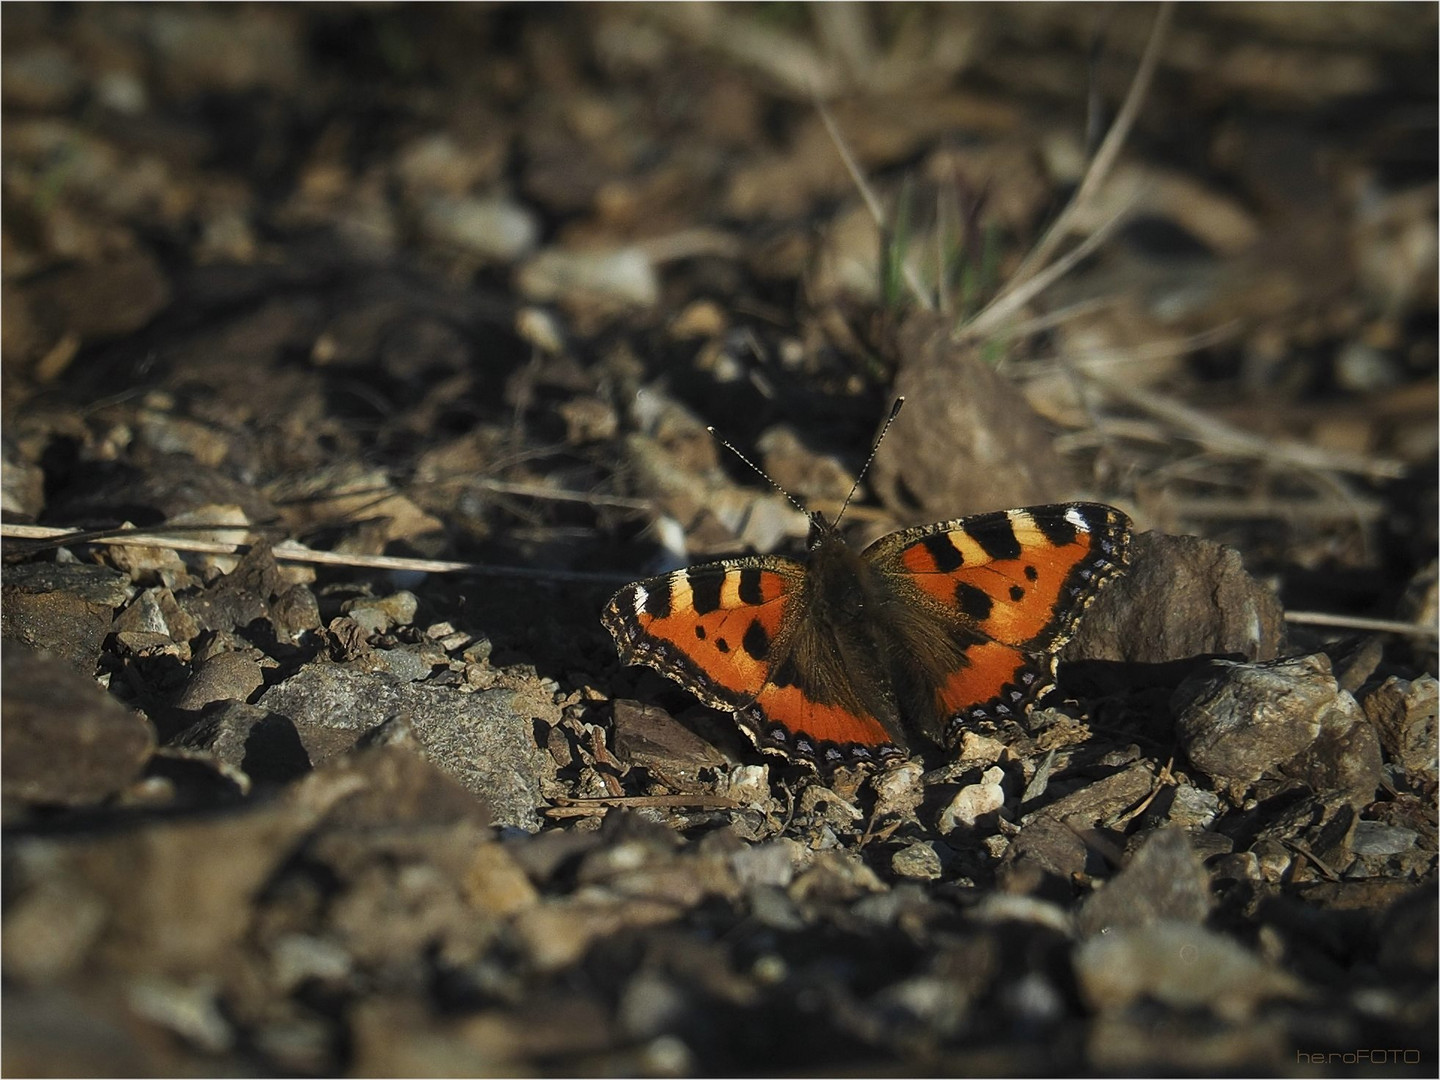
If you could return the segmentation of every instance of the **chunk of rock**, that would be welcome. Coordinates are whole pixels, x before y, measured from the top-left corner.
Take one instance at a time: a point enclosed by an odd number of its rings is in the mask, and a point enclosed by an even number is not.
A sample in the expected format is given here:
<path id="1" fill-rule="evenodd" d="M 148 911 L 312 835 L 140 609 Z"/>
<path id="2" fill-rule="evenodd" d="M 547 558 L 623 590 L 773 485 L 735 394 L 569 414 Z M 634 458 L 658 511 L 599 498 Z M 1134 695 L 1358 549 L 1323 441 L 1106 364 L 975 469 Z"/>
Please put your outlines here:
<path id="1" fill-rule="evenodd" d="M 1304 986 L 1291 975 L 1274 968 L 1229 938 L 1190 923 L 1163 921 L 1147 926 L 1125 928 L 1090 938 L 1075 949 L 1074 964 L 1081 993 L 1091 1008 L 1106 1012 L 1121 1010 L 1147 996 L 1175 1008 L 1209 1008 L 1217 1015 L 1237 1021 L 1250 1016 L 1261 1001 L 1272 998 L 1300 999 L 1306 996 Z"/>
<path id="2" fill-rule="evenodd" d="M 76 673 L 70 664 L 11 643 L 3 651 L 3 752 L 0 757 L 5 795 L 33 803 L 78 806 L 96 803 L 122 789 L 139 775 L 154 748 L 155 737 L 148 722 L 113 699 L 91 679 Z"/>
<path id="3" fill-rule="evenodd" d="M 897 354 L 903 358 L 895 389 L 908 400 L 905 422 L 895 425 L 877 452 L 868 478 L 887 505 L 920 519 L 934 519 L 1010 506 L 1055 502 L 1069 495 L 1070 467 L 1054 450 L 1052 437 L 1019 388 L 971 352 L 958 349 L 950 342 L 950 327 L 934 316 L 920 315 L 908 319 L 898 333 Z M 965 393 L 955 393 L 955 387 L 963 382 Z"/>
<path id="4" fill-rule="evenodd" d="M 220 760 L 239 769 L 256 782 L 282 784 L 310 771 L 310 761 L 293 723 L 287 718 L 260 707 L 239 701 L 227 701 L 206 711 L 202 717 L 171 740 L 170 746 L 207 751 Z"/>
<path id="5" fill-rule="evenodd" d="M 1297 779 L 1319 792 L 1341 791 L 1353 802 L 1368 803 L 1380 781 L 1382 765 L 1378 737 L 1352 696 L 1339 688 L 1323 653 L 1258 664 L 1215 661 L 1203 672 L 1184 681 L 1171 700 L 1180 742 L 1194 765 L 1237 798 L 1259 779 L 1272 772 Z"/>
<path id="6" fill-rule="evenodd" d="M 1066 904 L 1070 902 L 1073 892 L 1072 879 L 1085 870 L 1087 855 L 1085 844 L 1066 823 L 1046 815 L 1041 815 L 1026 823 L 1011 842 L 997 871 L 997 882 L 1004 893 L 1030 895 Z"/>
<path id="7" fill-rule="evenodd" d="M 1163 828 L 1146 839 L 1125 867 L 1087 900 L 1079 915 L 1078 928 L 1086 935 L 1123 928 L 1152 925 L 1163 920 L 1199 924 L 1208 915 L 1211 905 L 1210 878 L 1183 830 Z"/>
<path id="8" fill-rule="evenodd" d="M 654 266 L 645 253 L 636 248 L 594 251 L 574 251 L 552 248 L 540 251 L 520 269 L 517 280 L 521 291 L 530 299 L 540 301 L 567 300 L 576 296 L 605 307 L 650 307 L 659 301 L 659 285 Z"/>
<path id="9" fill-rule="evenodd" d="M 5 568 L 2 601 L 0 605 L 0 636 L 56 655 L 86 676 L 93 674 L 106 636 L 110 631 L 115 609 L 129 600 L 131 589 L 127 576 L 105 567 L 79 564 L 33 563 Z"/>
<path id="10" fill-rule="evenodd" d="M 942 861 L 934 844 L 923 842 L 915 842 L 904 847 L 895 852 L 891 861 L 892 869 L 897 876 L 920 880 L 935 880 L 942 876 Z"/>
<path id="11" fill-rule="evenodd" d="M 384 633 L 399 625 L 410 625 L 414 620 L 418 606 L 418 600 L 414 593 L 405 590 L 383 597 L 367 597 L 348 602 L 341 609 L 370 635 Z"/>
<path id="12" fill-rule="evenodd" d="M 211 656 L 200 663 L 176 701 L 177 708 L 189 711 L 197 711 L 214 702 L 223 701 L 245 701 L 264 684 L 260 664 L 251 657 L 239 652 L 226 652 Z"/>
<path id="13" fill-rule="evenodd" d="M 941 834 L 948 834 L 958 828 L 969 830 L 975 829 L 978 823 L 989 816 L 996 814 L 1004 807 L 1005 795 L 1002 785 L 1004 770 L 997 765 L 985 770 L 980 782 L 963 787 L 940 815 L 937 825 Z"/>
<path id="14" fill-rule="evenodd" d="M 30 299 L 36 311 L 43 312 L 57 334 L 62 330 L 76 334 L 86 341 L 122 336 L 141 328 L 170 302 L 171 292 L 167 276 L 155 260 L 144 252 L 134 252 L 97 264 L 68 266 L 44 277 L 30 289 Z"/>
<path id="15" fill-rule="evenodd" d="M 1365 714 L 1375 728 L 1387 755 L 1404 769 L 1406 776 L 1413 781 L 1434 782 L 1437 776 L 1437 689 L 1440 685 L 1433 676 L 1423 676 L 1412 681 L 1392 677 L 1363 697 L 1362 704 Z"/>
<path id="16" fill-rule="evenodd" d="M 884 771 L 873 778 L 872 785 L 876 793 L 876 801 L 873 816 L 879 818 L 891 815 L 903 817 L 912 817 L 923 801 L 925 793 L 923 782 L 924 768 L 919 762 L 908 761 Z"/>
<path id="17" fill-rule="evenodd" d="M 614 701 L 612 715 L 613 748 L 618 758 L 627 765 L 643 767 L 673 787 L 690 783 L 701 769 L 721 767 L 726 760 L 713 745 L 676 720 L 660 707 L 624 699 Z"/>
<path id="18" fill-rule="evenodd" d="M 1276 658 L 1284 636 L 1283 610 L 1274 594 L 1247 573 L 1236 550 L 1197 537 L 1168 535 L 1150 532 L 1133 537 L 1129 571 L 1097 595 L 1061 658 L 1160 663 L 1209 654 L 1240 654 L 1253 661 Z"/>
<path id="19" fill-rule="evenodd" d="M 311 664 L 265 692 L 256 704 L 291 719 L 312 762 L 318 763 L 354 745 L 359 738 L 392 717 L 405 717 L 426 757 L 487 803 L 497 823 L 535 830 L 541 825 L 535 809 L 542 803 L 541 778 L 553 774 L 554 763 L 534 739 L 534 717 L 516 707 L 517 692 L 500 688 L 469 694 L 442 687 L 403 682 L 386 673 L 362 671 L 345 665 Z"/>

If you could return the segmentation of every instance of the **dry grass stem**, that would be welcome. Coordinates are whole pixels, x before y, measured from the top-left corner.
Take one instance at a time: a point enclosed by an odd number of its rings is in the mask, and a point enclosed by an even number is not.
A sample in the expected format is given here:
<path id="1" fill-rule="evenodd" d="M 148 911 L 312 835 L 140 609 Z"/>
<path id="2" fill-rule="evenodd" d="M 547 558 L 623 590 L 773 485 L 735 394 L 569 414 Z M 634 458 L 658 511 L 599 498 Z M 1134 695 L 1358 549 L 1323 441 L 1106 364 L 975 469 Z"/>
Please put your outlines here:
<path id="1" fill-rule="evenodd" d="M 1268 519 L 1308 523 L 1351 522 L 1365 526 L 1383 518 L 1387 513 L 1387 507 L 1379 500 L 1356 497 L 1348 501 L 1270 496 L 1259 498 L 1236 498 L 1214 497 L 1191 498 L 1163 495 L 1158 498 L 1158 508 L 1171 515 L 1188 520 L 1238 519 Z"/>
<path id="2" fill-rule="evenodd" d="M 1066 239 L 1075 218 L 1086 207 L 1110 172 L 1148 92 L 1173 13 L 1173 0 L 1161 4 L 1140 62 L 1121 108 L 1085 173 L 1074 195 L 1012 277 L 1012 289 L 1033 276 L 1048 262 L 1056 247 Z"/>
<path id="3" fill-rule="evenodd" d="M 431 573 L 467 573 L 479 575 L 551 579 L 582 582 L 624 583 L 630 576 L 599 572 L 569 571 L 537 567 L 509 567 L 434 559 L 319 551 L 289 540 L 273 544 L 273 555 L 280 561 L 394 571 L 415 571 Z M 202 526 L 208 532 L 240 533 L 248 539 L 232 543 L 166 535 L 162 526 L 153 531 L 139 529 L 108 532 L 103 534 L 57 528 L 4 523 L 0 528 L 0 537 L 51 541 L 50 547 L 80 544 L 150 547 L 206 554 L 242 554 L 255 544 L 246 528 L 227 525 Z"/>
<path id="4" fill-rule="evenodd" d="M 869 184 L 849 148 L 832 115 L 821 99 L 817 95 L 814 104 L 853 182 L 863 198 L 880 234 L 879 241 L 882 246 L 886 243 L 889 227 L 884 209 L 874 190 Z M 932 310 L 934 306 L 917 272 L 908 259 L 902 257 L 899 261 L 902 272 L 915 300 L 927 310 Z"/>
<path id="5" fill-rule="evenodd" d="M 1394 459 L 1340 450 L 1334 450 L 1285 439 L 1268 438 L 1244 431 L 1173 399 L 1117 378 L 1101 368 L 1078 362 L 1075 367 L 1086 379 L 1113 395 L 1167 423 L 1210 450 L 1238 457 L 1252 457 L 1275 463 L 1303 469 L 1349 473 L 1376 479 L 1400 479 L 1408 473 L 1405 462 Z"/>
<path id="6" fill-rule="evenodd" d="M 1393 634 L 1434 640 L 1440 637 L 1440 631 L 1434 626 L 1423 625 L 1405 621 L 1309 611 L 1286 611 L 1283 618 L 1288 622 L 1303 625 L 1322 626 L 1361 631 Z"/>
<path id="7" fill-rule="evenodd" d="M 464 480 L 464 485 L 501 494 L 509 494 L 550 501 L 583 503 L 582 504 L 640 511 L 652 511 L 655 505 L 648 500 L 561 490 L 540 485 L 504 481 L 473 477 Z"/>
<path id="8" fill-rule="evenodd" d="M 1123 206 L 1081 243 L 1056 262 L 1027 280 L 1019 281 L 1012 277 L 1011 284 L 966 324 L 957 329 L 954 340 L 974 340 L 997 330 L 1000 325 L 1096 250 L 1108 239 L 1127 216 L 1132 205 L 1132 200 Z"/>

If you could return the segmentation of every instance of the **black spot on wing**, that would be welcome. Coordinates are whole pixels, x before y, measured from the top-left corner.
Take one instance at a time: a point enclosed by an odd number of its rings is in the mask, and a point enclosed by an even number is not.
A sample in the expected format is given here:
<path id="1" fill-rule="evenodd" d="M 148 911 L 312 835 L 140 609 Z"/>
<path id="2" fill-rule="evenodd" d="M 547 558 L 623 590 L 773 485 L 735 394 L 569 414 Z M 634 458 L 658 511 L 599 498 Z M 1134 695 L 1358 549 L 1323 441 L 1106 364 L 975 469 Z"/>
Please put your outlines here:
<path id="1" fill-rule="evenodd" d="M 1005 560 L 1017 558 L 1022 550 L 1007 512 L 990 514 L 980 515 L 965 522 L 966 530 L 992 560 Z"/>
<path id="2" fill-rule="evenodd" d="M 1035 525 L 1051 544 L 1057 546 L 1064 546 L 1074 542 L 1078 534 L 1076 526 L 1061 513 L 1053 516 L 1049 514 L 1038 514 L 1033 517 Z"/>
<path id="3" fill-rule="evenodd" d="M 1033 565 L 1026 565 L 1023 572 L 1027 580 L 1033 582 L 1038 579 L 1038 569 Z"/>
<path id="4" fill-rule="evenodd" d="M 740 571 L 738 591 L 739 598 L 743 603 L 757 605 L 762 603 L 764 599 L 761 583 L 762 570 L 754 567 L 747 567 Z"/>
<path id="5" fill-rule="evenodd" d="M 752 620 L 746 630 L 742 640 L 742 646 L 747 654 L 756 661 L 764 661 L 768 656 L 770 645 L 770 637 L 758 620 Z"/>
<path id="6" fill-rule="evenodd" d="M 1025 589 L 1017 585 L 1011 585 L 1009 591 L 1010 599 L 1014 602 L 1019 602 L 1025 597 Z"/>
<path id="7" fill-rule="evenodd" d="M 992 599 L 984 590 L 965 582 L 961 582 L 956 585 L 955 592 L 956 600 L 962 612 L 977 621 L 983 621 L 991 615 Z"/>
<path id="8" fill-rule="evenodd" d="M 722 587 L 727 573 L 722 567 L 693 569 L 687 572 L 687 579 L 692 591 L 692 600 L 695 611 L 702 615 L 712 612 L 720 608 Z"/>
<path id="9" fill-rule="evenodd" d="M 963 565 L 963 556 L 947 533 L 938 533 L 926 537 L 920 542 L 930 555 L 938 571 L 944 573 L 952 572 Z"/>

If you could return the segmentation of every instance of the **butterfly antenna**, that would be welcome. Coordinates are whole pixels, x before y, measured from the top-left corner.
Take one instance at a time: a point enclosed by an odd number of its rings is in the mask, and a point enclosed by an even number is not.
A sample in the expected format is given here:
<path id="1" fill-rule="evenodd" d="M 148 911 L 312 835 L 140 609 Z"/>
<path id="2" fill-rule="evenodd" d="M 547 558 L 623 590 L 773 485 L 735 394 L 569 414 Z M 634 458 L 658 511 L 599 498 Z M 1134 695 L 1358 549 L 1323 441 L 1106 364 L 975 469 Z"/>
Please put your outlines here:
<path id="1" fill-rule="evenodd" d="M 706 430 L 714 438 L 729 450 L 779 492 L 799 511 L 809 517 L 809 511 L 803 506 L 785 489 L 780 485 L 763 470 L 730 442 L 718 433 L 714 426 L 707 426 Z"/>
<path id="2" fill-rule="evenodd" d="M 891 411 L 874 442 L 868 457 L 858 474 L 833 524 L 837 525 L 845 512 L 874 460 L 880 446 L 905 403 L 905 398 L 901 396 L 896 398 Z"/>

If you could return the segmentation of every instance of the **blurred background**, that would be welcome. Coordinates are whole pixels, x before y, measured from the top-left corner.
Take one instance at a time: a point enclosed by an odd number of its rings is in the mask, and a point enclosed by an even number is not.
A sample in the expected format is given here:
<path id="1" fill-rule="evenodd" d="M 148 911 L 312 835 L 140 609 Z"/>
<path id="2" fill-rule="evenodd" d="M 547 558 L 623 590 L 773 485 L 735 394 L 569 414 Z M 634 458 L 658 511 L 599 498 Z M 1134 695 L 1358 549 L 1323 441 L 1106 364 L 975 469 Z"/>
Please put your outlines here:
<path id="1" fill-rule="evenodd" d="M 558 566 L 636 561 L 614 545 L 674 522 L 653 564 L 743 547 L 770 549 L 804 528 L 732 460 L 721 466 L 700 427 L 714 423 L 810 505 L 834 511 L 893 393 L 923 387 L 871 476 L 888 525 L 1086 493 L 1118 502 L 1146 525 L 1233 542 L 1299 606 L 1388 614 L 1434 555 L 1436 430 L 1436 14 L 1415 4 L 1183 4 L 1157 35 L 1158 8 L 1144 5 L 698 5 L 10 5 L 5 9 L 3 327 L 6 513 L 56 524 L 144 523 L 220 502 L 357 549 L 465 553 Z M 1092 169 L 1118 114 L 1127 138 Z M 1124 106 L 1151 40 L 1154 56 L 1127 115 Z M 548 488 L 621 500 L 561 501 Z M 1021 290 L 1069 253 L 1068 270 Z"/>

